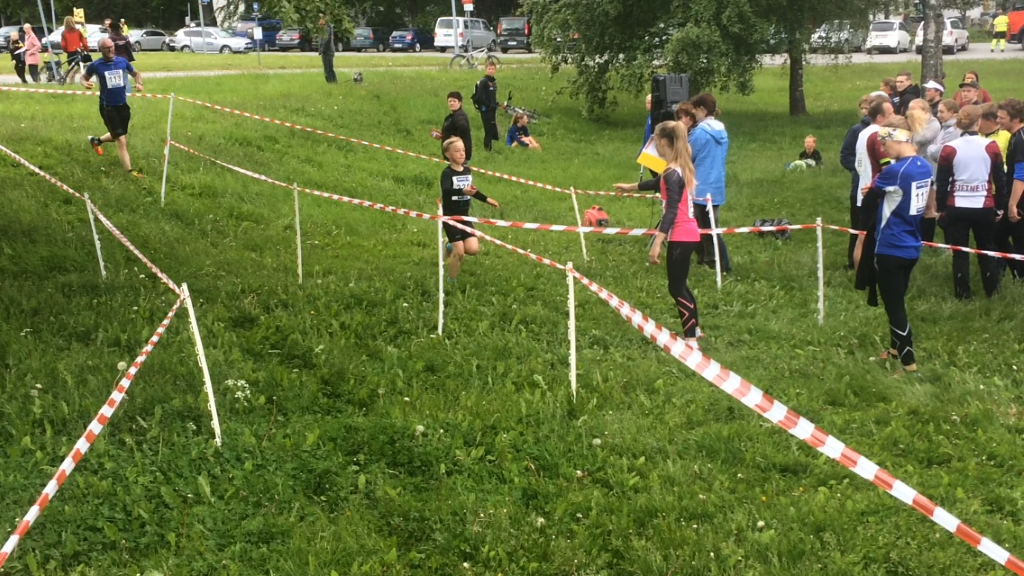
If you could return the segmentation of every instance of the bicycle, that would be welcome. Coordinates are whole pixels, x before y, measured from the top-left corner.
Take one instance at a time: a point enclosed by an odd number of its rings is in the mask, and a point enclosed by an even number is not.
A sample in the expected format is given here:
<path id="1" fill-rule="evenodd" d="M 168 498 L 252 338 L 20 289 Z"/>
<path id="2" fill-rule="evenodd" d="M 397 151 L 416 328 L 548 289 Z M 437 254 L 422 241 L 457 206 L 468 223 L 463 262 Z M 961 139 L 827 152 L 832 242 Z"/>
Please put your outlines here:
<path id="1" fill-rule="evenodd" d="M 54 66 L 46 65 L 46 82 L 55 82 L 59 85 L 64 85 L 68 83 L 74 84 L 74 75 L 79 74 L 84 75 L 86 62 L 91 61 L 83 51 L 78 51 L 66 61 L 62 61 L 59 56 L 55 56 Z M 57 71 L 57 76 L 54 75 L 54 67 Z M 61 70 L 66 66 L 67 70 Z"/>
<path id="2" fill-rule="evenodd" d="M 535 110 L 517 107 L 512 104 L 513 96 L 512 92 L 510 91 L 506 100 L 504 103 L 499 105 L 506 113 L 513 116 L 518 113 L 523 113 L 532 122 L 536 122 L 543 119 L 543 116 Z"/>
<path id="3" fill-rule="evenodd" d="M 449 64 L 450 69 L 458 68 L 463 69 L 475 69 L 479 67 L 482 62 L 492 61 L 496 65 L 501 65 L 500 58 L 490 53 L 488 47 L 473 50 L 470 45 L 470 51 L 466 53 L 456 54 L 451 60 Z"/>

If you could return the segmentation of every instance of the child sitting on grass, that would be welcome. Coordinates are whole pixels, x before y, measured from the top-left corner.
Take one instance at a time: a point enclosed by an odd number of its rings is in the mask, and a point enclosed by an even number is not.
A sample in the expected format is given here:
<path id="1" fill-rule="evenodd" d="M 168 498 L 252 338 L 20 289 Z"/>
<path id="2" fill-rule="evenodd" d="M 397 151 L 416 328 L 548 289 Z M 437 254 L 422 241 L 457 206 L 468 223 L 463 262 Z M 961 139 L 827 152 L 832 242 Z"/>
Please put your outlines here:
<path id="1" fill-rule="evenodd" d="M 821 167 L 822 163 L 822 157 L 820 153 L 816 148 L 816 137 L 813 135 L 807 135 L 804 140 L 804 149 L 800 152 L 798 161 L 793 162 L 786 165 L 786 170 L 802 170 L 813 167 Z"/>
<path id="2" fill-rule="evenodd" d="M 478 191 L 473 184 L 473 176 L 469 167 L 465 166 L 466 156 L 466 147 L 459 137 L 451 137 L 443 143 L 442 152 L 450 164 L 442 172 L 440 183 L 443 216 L 469 216 L 471 203 L 474 198 L 495 207 L 499 206 L 498 202 Z M 446 251 L 448 258 L 448 282 L 455 282 L 459 274 L 464 255 L 474 256 L 479 253 L 479 243 L 477 237 L 470 232 L 444 222 L 443 228 L 448 240 Z M 475 228 L 471 222 L 460 222 L 460 224 L 471 229 Z"/>
<path id="3" fill-rule="evenodd" d="M 519 112 L 513 116 L 513 120 L 507 133 L 506 144 L 509 147 L 520 147 L 540 150 L 541 146 L 537 142 L 531 135 L 527 126 L 529 120 L 525 113 Z"/>

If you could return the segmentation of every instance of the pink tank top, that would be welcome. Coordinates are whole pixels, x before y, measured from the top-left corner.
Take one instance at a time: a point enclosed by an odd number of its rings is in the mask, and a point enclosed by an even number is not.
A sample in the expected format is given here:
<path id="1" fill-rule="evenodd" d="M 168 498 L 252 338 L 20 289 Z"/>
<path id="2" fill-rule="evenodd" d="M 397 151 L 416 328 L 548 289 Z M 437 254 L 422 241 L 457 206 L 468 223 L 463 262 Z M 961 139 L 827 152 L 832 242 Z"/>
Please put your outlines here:
<path id="1" fill-rule="evenodd" d="M 700 242 L 700 234 L 698 225 L 694 217 L 693 202 L 679 168 L 671 168 L 670 171 L 674 173 L 678 178 L 681 195 L 676 211 L 675 219 L 668 236 L 668 241 L 675 242 Z M 669 200 L 666 179 L 667 171 L 661 178 L 660 191 L 663 210 L 663 218 L 669 211 Z"/>

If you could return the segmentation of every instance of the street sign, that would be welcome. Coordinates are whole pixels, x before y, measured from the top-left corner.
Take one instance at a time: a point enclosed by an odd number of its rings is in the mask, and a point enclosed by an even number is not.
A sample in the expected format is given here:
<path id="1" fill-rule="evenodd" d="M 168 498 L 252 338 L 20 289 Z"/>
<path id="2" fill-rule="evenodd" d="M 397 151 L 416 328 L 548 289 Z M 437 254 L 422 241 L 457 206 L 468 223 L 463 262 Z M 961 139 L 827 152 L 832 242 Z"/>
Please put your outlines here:
<path id="1" fill-rule="evenodd" d="M 253 2 L 252 5 L 253 9 L 253 13 L 258 13 L 259 11 L 259 3 L 257 2 Z"/>

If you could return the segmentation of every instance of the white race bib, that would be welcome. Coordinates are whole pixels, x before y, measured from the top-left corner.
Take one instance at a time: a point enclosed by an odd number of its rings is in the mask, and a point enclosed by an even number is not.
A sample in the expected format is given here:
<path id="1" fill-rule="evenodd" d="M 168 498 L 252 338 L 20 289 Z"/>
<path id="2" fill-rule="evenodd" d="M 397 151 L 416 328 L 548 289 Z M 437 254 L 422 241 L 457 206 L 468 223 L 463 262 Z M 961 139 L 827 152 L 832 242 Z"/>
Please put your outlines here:
<path id="1" fill-rule="evenodd" d="M 467 189 L 472 186 L 472 175 L 458 175 L 453 177 L 453 189 Z"/>
<path id="2" fill-rule="evenodd" d="M 112 70 L 104 72 L 106 85 L 108 89 L 123 88 L 125 85 L 124 70 Z"/>
<path id="3" fill-rule="evenodd" d="M 923 214 L 927 203 L 932 180 L 928 180 L 913 182 L 911 189 L 911 196 L 910 201 L 909 214 L 913 216 Z"/>

